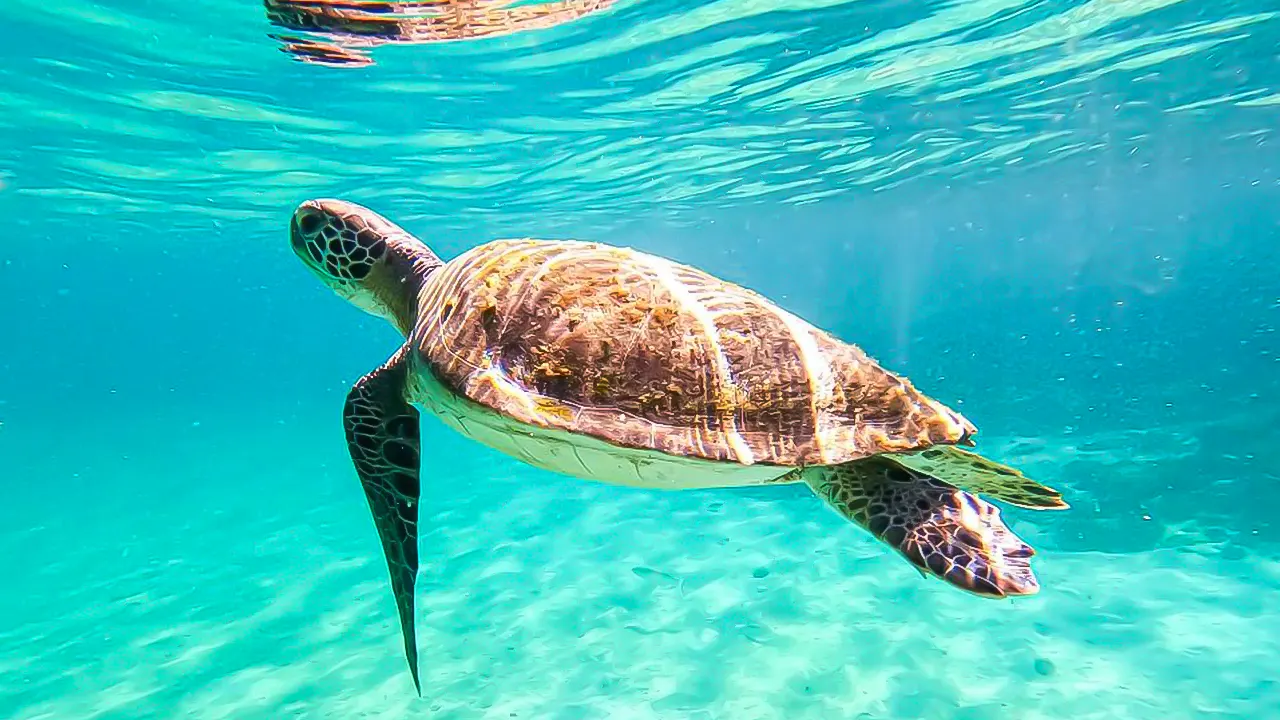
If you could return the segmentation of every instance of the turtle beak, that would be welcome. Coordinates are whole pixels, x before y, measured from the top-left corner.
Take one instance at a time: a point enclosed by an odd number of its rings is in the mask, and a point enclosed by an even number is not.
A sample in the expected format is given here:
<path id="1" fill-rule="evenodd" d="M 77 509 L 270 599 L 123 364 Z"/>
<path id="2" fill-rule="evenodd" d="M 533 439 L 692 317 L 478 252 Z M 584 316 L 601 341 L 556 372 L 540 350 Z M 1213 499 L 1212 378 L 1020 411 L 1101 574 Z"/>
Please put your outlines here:
<path id="1" fill-rule="evenodd" d="M 296 214 L 290 221 L 290 245 L 294 252 L 300 255 L 305 255 L 305 243 L 301 236 L 298 220 Z"/>

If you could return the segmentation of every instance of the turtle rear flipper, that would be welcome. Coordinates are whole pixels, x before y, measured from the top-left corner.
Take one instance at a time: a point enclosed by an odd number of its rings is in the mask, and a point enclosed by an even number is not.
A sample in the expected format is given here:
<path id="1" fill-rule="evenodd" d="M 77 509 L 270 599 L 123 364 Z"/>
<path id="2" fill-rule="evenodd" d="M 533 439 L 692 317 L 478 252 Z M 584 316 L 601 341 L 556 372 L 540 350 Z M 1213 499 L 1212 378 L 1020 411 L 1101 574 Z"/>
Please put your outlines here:
<path id="1" fill-rule="evenodd" d="M 806 468 L 802 473 L 805 482 L 836 511 L 892 547 L 926 574 L 931 574 L 974 594 L 991 597 L 1035 594 L 1040 588 L 1028 562 L 1035 551 L 1009 530 L 1000 517 L 999 509 L 975 496 L 922 473 L 904 467 L 881 455 L 837 465 Z"/>
<path id="2" fill-rule="evenodd" d="M 1069 508 L 1060 492 L 1024 476 L 1020 471 L 958 447 L 947 445 L 937 445 L 921 451 L 890 454 L 892 459 L 902 465 L 918 472 L 938 478 L 953 486 L 1019 507 L 1037 510 L 1057 510 Z"/>
<path id="3" fill-rule="evenodd" d="M 405 383 L 407 372 L 406 352 L 402 350 L 385 364 L 359 380 L 348 394 L 344 409 L 344 427 L 351 457 L 365 492 L 384 551 L 402 630 L 406 655 L 415 687 L 421 695 L 414 619 L 414 589 L 418 567 L 417 526 L 420 491 L 420 432 L 418 411 L 405 400 Z"/>

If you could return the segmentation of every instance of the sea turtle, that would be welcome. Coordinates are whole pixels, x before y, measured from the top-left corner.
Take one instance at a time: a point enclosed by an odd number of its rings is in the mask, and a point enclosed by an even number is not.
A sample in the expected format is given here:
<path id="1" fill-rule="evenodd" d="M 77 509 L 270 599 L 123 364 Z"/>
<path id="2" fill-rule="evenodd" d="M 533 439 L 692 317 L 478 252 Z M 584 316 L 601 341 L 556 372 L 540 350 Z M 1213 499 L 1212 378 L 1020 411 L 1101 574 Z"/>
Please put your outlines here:
<path id="1" fill-rule="evenodd" d="M 547 0 L 535 3 L 523 2 L 516 5 L 516 0 L 264 0 L 267 18 L 272 24 L 286 29 L 310 33 L 315 38 L 272 33 L 271 37 L 283 43 L 282 50 L 301 62 L 334 66 L 360 66 L 374 63 L 364 50 L 387 44 L 411 45 L 497 37 L 530 30 L 550 28 L 608 9 L 616 0 Z"/>
<path id="2" fill-rule="evenodd" d="M 321 280 L 349 302 L 392 323 L 408 339 L 386 362 L 354 383 L 343 408 L 346 438 L 384 549 L 414 685 L 420 691 L 413 611 L 420 488 L 419 406 L 465 436 L 537 467 L 591 480 L 655 489 L 713 488 L 804 482 L 835 511 L 899 552 L 920 570 L 980 596 L 999 597 L 1036 593 L 1039 587 L 1028 561 L 1035 552 L 1003 524 L 999 510 L 976 494 L 1032 509 L 1066 508 L 1061 495 L 1014 470 L 957 447 L 971 444 L 976 429 L 968 420 L 881 367 L 863 351 L 804 321 L 754 292 L 679 263 L 633 249 L 592 242 L 516 239 L 485 242 L 444 263 L 420 240 L 368 208 L 332 198 L 302 202 L 290 220 L 291 247 Z"/>

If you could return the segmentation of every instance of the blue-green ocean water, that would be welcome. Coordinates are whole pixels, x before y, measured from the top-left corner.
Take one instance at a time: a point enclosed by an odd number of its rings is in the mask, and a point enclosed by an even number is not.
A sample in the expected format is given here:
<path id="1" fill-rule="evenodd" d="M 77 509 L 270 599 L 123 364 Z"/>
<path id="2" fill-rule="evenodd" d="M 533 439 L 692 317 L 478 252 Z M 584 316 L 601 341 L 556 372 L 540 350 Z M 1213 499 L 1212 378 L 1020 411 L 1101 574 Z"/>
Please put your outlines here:
<path id="1" fill-rule="evenodd" d="M 1269 2 L 1186 0 L 633 0 L 561 27 L 472 42 L 375 49 L 366 68 L 306 66 L 279 52 L 260 4 L 246 0 L 3 0 L 0 24 L 0 717 L 27 720 L 155 718 L 616 718 L 1135 719 L 1280 717 L 1280 184 L 1280 8 Z M 379 544 L 341 436 L 340 409 L 347 387 L 396 349 L 395 331 L 328 293 L 289 252 L 286 227 L 293 206 L 318 195 L 370 204 L 450 257 L 489 238 L 530 235 L 607 241 L 660 253 L 751 287 L 870 353 L 979 425 L 979 449 L 1067 492 L 1069 512 L 1003 511 L 1014 529 L 1036 547 L 1041 594 L 1016 601 L 984 601 L 929 580 L 822 506 L 804 487 L 666 493 L 621 489 L 535 471 L 428 423 L 418 608 L 424 699 L 416 699 L 403 659 Z"/>

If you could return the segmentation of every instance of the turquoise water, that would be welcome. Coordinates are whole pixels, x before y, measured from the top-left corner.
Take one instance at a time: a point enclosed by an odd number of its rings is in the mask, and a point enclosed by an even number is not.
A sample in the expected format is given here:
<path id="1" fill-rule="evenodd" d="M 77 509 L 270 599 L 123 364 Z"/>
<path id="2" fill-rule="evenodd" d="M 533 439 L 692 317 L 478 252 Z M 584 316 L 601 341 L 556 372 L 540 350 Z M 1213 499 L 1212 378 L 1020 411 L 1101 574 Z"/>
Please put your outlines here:
<path id="1" fill-rule="evenodd" d="M 629 0 L 561 26 L 470 42 L 370 47 L 365 65 L 337 68 L 293 61 L 258 2 L 4 0 L 0 15 L 0 588 L 0 717 L 26 720 L 96 718 L 1019 718 L 1280 718 L 1280 336 L 1280 11 L 1269 3 L 1156 0 L 898 2 L 894 0 Z M 492 238 L 524 235 L 599 240 L 660 253 L 749 286 L 864 349 L 979 425 L 979 450 L 1065 491 L 1074 508 L 1062 514 L 1004 508 L 1011 527 L 1037 548 L 1038 596 L 989 602 L 929 580 L 822 506 L 804 486 L 669 493 L 594 485 L 525 467 L 427 422 L 418 612 L 424 698 L 417 699 L 406 671 L 380 547 L 341 436 L 344 392 L 399 345 L 394 329 L 335 298 L 290 253 L 286 225 L 295 204 L 322 195 L 369 204 L 427 241 L 445 259 Z"/>

